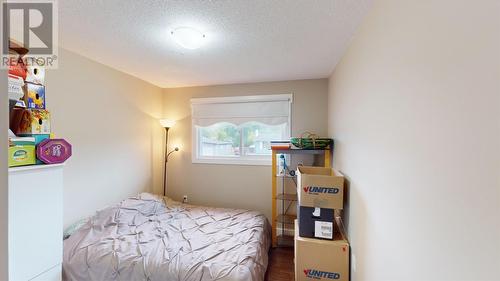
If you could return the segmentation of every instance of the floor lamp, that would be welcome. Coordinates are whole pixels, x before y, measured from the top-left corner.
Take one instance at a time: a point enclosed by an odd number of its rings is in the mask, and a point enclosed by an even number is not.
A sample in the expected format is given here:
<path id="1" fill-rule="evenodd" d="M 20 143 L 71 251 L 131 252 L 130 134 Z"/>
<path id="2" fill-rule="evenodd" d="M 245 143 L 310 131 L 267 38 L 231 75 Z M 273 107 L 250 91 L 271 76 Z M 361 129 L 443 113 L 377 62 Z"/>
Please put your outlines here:
<path id="1" fill-rule="evenodd" d="M 165 153 L 164 160 L 164 167 L 163 188 L 163 196 L 166 196 L 167 178 L 167 168 L 168 158 L 173 152 L 178 151 L 179 151 L 179 147 L 175 147 L 174 150 L 173 150 L 169 152 L 168 149 L 168 133 L 169 129 L 175 125 L 175 121 L 174 120 L 166 119 L 162 119 L 161 118 L 160 123 L 165 129 L 165 145 L 164 149 Z"/>

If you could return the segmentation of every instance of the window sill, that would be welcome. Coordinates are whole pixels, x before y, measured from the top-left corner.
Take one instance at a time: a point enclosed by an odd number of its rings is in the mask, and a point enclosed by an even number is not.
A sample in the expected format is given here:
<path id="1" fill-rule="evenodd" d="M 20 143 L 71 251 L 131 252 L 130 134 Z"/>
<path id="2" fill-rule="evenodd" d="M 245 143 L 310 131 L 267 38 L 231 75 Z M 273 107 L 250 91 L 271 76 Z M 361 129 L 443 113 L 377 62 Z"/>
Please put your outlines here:
<path id="1" fill-rule="evenodd" d="M 272 164 L 271 159 L 267 160 L 260 160 L 240 159 L 192 159 L 192 163 L 195 164 L 205 164 L 226 165 L 237 165 L 256 166 L 271 166 Z"/>

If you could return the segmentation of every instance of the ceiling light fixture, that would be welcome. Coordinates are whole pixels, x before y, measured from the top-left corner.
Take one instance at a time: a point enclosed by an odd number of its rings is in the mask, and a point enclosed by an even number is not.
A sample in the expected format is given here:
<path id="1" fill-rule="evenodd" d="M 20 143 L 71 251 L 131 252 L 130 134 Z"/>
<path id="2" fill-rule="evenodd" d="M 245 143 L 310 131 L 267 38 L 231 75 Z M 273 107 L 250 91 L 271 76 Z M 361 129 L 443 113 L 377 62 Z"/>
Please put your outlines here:
<path id="1" fill-rule="evenodd" d="M 203 33 L 193 28 L 187 27 L 179 27 L 170 32 L 175 42 L 184 48 L 192 50 L 197 49 L 203 45 L 205 41 L 206 37 Z"/>

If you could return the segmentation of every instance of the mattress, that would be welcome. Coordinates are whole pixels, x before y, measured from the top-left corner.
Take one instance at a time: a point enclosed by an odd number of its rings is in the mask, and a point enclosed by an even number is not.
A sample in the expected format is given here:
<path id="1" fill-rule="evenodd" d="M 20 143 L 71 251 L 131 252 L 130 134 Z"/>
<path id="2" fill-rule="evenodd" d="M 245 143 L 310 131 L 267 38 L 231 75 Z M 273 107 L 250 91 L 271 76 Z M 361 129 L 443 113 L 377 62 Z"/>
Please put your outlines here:
<path id="1" fill-rule="evenodd" d="M 205 207 L 181 204 L 155 195 L 144 193 L 136 197 L 125 200 L 115 206 L 99 211 L 84 225 L 64 241 L 63 275 L 65 280 L 119 280 L 206 281 L 210 280 L 235 281 L 262 281 L 266 272 L 270 242 L 270 236 L 268 223 L 264 215 L 254 211 Z"/>

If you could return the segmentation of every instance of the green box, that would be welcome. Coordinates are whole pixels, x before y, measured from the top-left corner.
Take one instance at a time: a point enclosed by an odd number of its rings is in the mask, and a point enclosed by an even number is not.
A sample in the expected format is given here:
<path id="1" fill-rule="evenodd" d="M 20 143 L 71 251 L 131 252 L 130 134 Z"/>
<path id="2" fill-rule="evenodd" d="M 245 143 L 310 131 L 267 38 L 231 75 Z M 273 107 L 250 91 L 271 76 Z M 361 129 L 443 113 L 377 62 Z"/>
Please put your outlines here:
<path id="1" fill-rule="evenodd" d="M 32 165 L 36 164 L 35 142 L 34 138 L 15 138 L 10 140 L 10 145 L 8 151 L 8 163 L 9 167 L 23 166 L 28 165 Z"/>

